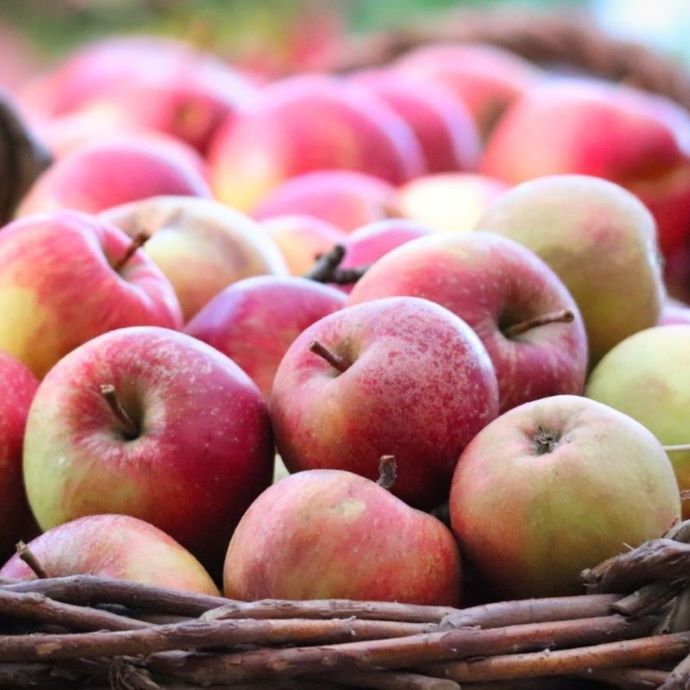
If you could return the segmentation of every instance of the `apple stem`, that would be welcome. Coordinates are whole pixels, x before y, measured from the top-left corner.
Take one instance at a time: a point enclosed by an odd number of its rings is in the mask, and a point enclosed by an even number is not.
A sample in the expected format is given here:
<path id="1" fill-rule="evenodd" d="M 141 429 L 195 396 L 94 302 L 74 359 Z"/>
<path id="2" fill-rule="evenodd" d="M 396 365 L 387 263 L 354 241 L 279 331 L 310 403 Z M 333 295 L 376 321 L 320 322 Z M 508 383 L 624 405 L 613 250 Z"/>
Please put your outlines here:
<path id="1" fill-rule="evenodd" d="M 379 475 L 377 480 L 377 484 L 387 490 L 391 490 L 396 481 L 398 476 L 396 459 L 394 455 L 382 455 L 379 461 Z"/>
<path id="2" fill-rule="evenodd" d="M 140 430 L 137 425 L 126 412 L 117 396 L 115 387 L 111 384 L 103 384 L 100 388 L 101 394 L 109 406 L 114 415 L 122 425 L 124 429 L 125 436 L 130 440 L 136 439 L 140 435 Z"/>
<path id="3" fill-rule="evenodd" d="M 574 321 L 575 315 L 570 309 L 565 309 L 538 316 L 515 324 L 505 329 L 504 334 L 507 338 L 511 338 L 537 327 L 553 323 L 569 323 Z"/>
<path id="4" fill-rule="evenodd" d="M 128 262 L 137 250 L 140 248 L 150 239 L 151 235 L 145 232 L 140 232 L 135 235 L 127 249 L 119 260 L 112 265 L 114 271 L 119 272 Z"/>
<path id="5" fill-rule="evenodd" d="M 662 446 L 667 453 L 674 452 L 686 452 L 690 451 L 690 443 L 688 444 L 666 445 Z"/>
<path id="6" fill-rule="evenodd" d="M 337 243 L 332 249 L 318 256 L 314 265 L 303 277 L 322 283 L 331 283 L 339 285 L 349 285 L 357 282 L 370 267 L 370 265 L 348 268 L 339 268 L 345 256 L 346 250 L 345 246 Z"/>
<path id="7" fill-rule="evenodd" d="M 344 373 L 350 366 L 345 359 L 330 350 L 319 341 L 317 340 L 313 340 L 308 349 L 313 353 L 321 357 L 339 371 Z"/>
<path id="8" fill-rule="evenodd" d="M 43 579 L 48 578 L 48 574 L 42 566 L 35 555 L 24 541 L 19 541 L 16 545 L 16 551 L 19 557 L 33 572 L 39 579 Z"/>

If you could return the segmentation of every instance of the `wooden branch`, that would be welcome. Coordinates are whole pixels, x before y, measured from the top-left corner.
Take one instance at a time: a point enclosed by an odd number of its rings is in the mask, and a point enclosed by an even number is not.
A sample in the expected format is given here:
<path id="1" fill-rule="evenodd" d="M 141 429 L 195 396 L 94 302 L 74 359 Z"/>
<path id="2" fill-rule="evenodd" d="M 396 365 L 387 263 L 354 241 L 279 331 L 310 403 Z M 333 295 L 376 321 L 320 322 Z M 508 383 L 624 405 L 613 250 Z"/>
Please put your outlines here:
<path id="1" fill-rule="evenodd" d="M 652 690 L 663 684 L 668 676 L 668 672 L 654 669 L 636 668 L 617 668 L 613 669 L 604 669 L 594 670 L 590 672 L 584 672 L 579 676 L 585 679 L 597 681 L 605 683 L 620 690 Z"/>
<path id="2" fill-rule="evenodd" d="M 690 686 L 690 656 L 687 656 L 678 663 L 668 675 L 665 681 L 659 686 L 658 690 L 687 690 Z"/>
<path id="3" fill-rule="evenodd" d="M 611 605 L 611 610 L 627 616 L 647 615 L 652 612 L 658 611 L 681 592 L 684 586 L 683 582 L 672 583 L 656 581 L 644 586 L 631 594 L 618 600 Z"/>

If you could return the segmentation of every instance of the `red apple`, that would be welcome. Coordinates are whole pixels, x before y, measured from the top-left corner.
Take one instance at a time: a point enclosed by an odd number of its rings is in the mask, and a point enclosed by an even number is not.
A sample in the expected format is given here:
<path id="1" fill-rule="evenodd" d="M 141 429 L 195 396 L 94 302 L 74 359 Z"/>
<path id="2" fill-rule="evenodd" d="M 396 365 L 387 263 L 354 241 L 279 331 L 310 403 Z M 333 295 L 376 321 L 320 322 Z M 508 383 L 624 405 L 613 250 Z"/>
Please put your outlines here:
<path id="1" fill-rule="evenodd" d="M 650 539 L 661 537 L 681 516 L 678 488 L 669 459 L 653 434 L 632 418 L 606 406 L 580 396 L 558 396 L 528 403 L 509 411 L 484 428 L 465 449 L 455 469 L 450 499 L 451 524 L 463 551 L 478 573 L 500 596 L 515 597 L 566 595 L 581 592 L 580 571 Z"/>
<path id="2" fill-rule="evenodd" d="M 0 234 L 0 348 L 20 359 L 40 378 L 62 357 L 79 345 L 102 333 L 125 326 L 150 325 L 178 328 L 182 325 L 180 306 L 170 283 L 150 259 L 139 250 L 125 261 L 132 245 L 130 238 L 119 229 L 99 221 L 94 216 L 72 211 L 57 211 L 25 217 L 6 226 Z"/>
<path id="3" fill-rule="evenodd" d="M 255 382 L 266 398 L 270 396 L 274 376 L 280 362 L 288 348 L 298 335 L 314 322 L 344 306 L 345 297 L 341 291 L 303 278 L 263 276 L 238 281 L 219 293 L 187 324 L 186 332 L 221 351 L 238 364 Z"/>
<path id="4" fill-rule="evenodd" d="M 38 381 L 26 366 L 10 355 L 0 351 L 0 385 L 2 392 L 0 399 L 0 558 L 7 557 L 18 540 L 30 538 L 37 530 L 34 520 L 27 503 L 22 474 L 22 451 L 26 419 L 31 402 L 38 386 Z"/>
<path id="5" fill-rule="evenodd" d="M 59 577 L 84 574 L 129 581 L 211 595 L 218 595 L 218 591 L 210 577 L 196 558 L 168 535 L 147 522 L 125 515 L 104 514 L 85 516 L 53 528 L 31 541 L 29 547 L 48 577 Z M 35 579 L 35 575 L 28 565 L 15 554 L 0 570 L 0 577 L 21 580 Z"/>
<path id="6" fill-rule="evenodd" d="M 244 211 L 253 211 L 262 200 L 285 179 L 316 170 L 343 169 L 365 172 L 395 184 L 401 183 L 423 172 L 423 154 L 419 143 L 408 125 L 380 100 L 333 77 L 322 75 L 301 75 L 275 82 L 263 88 L 258 97 L 250 101 L 227 126 L 220 130 L 212 143 L 209 155 L 212 182 L 217 198 Z"/>
<path id="7" fill-rule="evenodd" d="M 41 383 L 28 415 L 24 452 L 24 473 L 29 503 L 42 529 L 48 529 L 86 514 L 121 513 L 144 519 L 169 534 L 209 567 L 219 566 L 235 525 L 252 500 L 270 483 L 274 453 L 267 407 L 257 387 L 237 365 L 215 349 L 187 335 L 155 327 L 135 327 L 112 331 L 92 340 L 63 358 Z"/>
<path id="8" fill-rule="evenodd" d="M 244 515 L 230 542 L 224 566 L 224 595 L 230 598 L 252 600 L 267 598 L 298 599 L 330 598 L 387 601 L 434 605 L 458 605 L 461 580 L 460 555 L 451 531 L 435 517 L 410 507 L 376 483 L 352 473 L 338 470 L 311 470 L 282 479 L 259 496 Z"/>
<path id="9" fill-rule="evenodd" d="M 668 298 L 662 306 L 661 314 L 657 325 L 667 325 L 686 324 L 690 325 L 690 306 L 680 301 Z"/>
<path id="10" fill-rule="evenodd" d="M 482 232 L 449 234 L 436 234 L 409 242 L 385 255 L 358 281 L 350 295 L 349 304 L 357 304 L 395 295 L 407 295 L 425 298 L 442 305 L 466 321 L 479 335 L 494 364 L 501 394 L 501 410 L 506 410 L 526 401 L 561 393 L 582 393 L 587 369 L 587 342 L 582 319 L 576 303 L 555 273 L 531 251 L 511 240 Z"/>
<path id="11" fill-rule="evenodd" d="M 384 219 L 392 215 L 399 215 L 396 210 L 396 190 L 392 185 L 379 179 L 361 172 L 341 170 L 323 170 L 297 176 L 287 180 L 279 186 L 260 203 L 253 215 L 260 220 L 277 216 L 290 215 L 309 215 L 320 219 L 348 232 L 372 222 Z"/>
<path id="12" fill-rule="evenodd" d="M 203 175 L 203 163 L 193 150 L 176 141 L 169 142 L 161 138 L 142 135 L 129 135 L 105 139 L 84 145 L 60 159 L 39 177 L 22 202 L 19 212 L 23 215 L 43 211 L 65 208 L 95 213 L 116 205 L 160 195 L 184 195 L 210 198 L 210 191 Z"/>
<path id="13" fill-rule="evenodd" d="M 263 235 L 255 223 L 244 215 L 216 201 L 185 196 L 161 196 L 129 203 L 109 209 L 99 215 L 102 220 L 120 227 L 132 238 L 143 232 L 152 236 L 144 245 L 144 251 L 156 264 L 170 281 L 181 304 L 184 318 L 186 322 L 225 287 L 239 280 L 256 275 L 270 274 L 287 275 L 287 267 L 274 243 Z"/>
<path id="14" fill-rule="evenodd" d="M 338 311 L 309 326 L 292 344 L 280 364 L 274 380 L 271 401 L 272 420 L 280 455 L 290 471 L 313 469 L 343 469 L 371 478 L 377 478 L 379 458 L 387 453 L 396 456 L 399 476 L 392 491 L 414 506 L 433 507 L 446 499 L 451 475 L 460 452 L 478 430 L 498 414 L 498 394 L 494 370 L 480 340 L 463 321 L 446 310 L 426 300 L 406 297 L 374 301 Z"/>

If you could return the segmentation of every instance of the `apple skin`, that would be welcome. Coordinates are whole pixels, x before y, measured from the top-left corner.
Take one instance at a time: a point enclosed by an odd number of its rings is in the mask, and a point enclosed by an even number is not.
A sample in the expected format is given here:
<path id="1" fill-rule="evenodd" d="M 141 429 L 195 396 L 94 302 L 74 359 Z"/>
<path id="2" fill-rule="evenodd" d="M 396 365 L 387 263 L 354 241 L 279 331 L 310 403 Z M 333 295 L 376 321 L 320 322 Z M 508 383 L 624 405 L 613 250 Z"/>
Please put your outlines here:
<path id="1" fill-rule="evenodd" d="M 309 215 L 325 221 L 346 232 L 350 232 L 368 223 L 384 219 L 392 215 L 398 215 L 396 207 L 396 189 L 387 182 L 362 172 L 343 170 L 321 170 L 297 176 L 287 180 L 279 186 L 260 203 L 253 215 L 260 220 L 282 215 Z"/>
<path id="2" fill-rule="evenodd" d="M 662 535 L 681 518 L 678 488 L 671 465 L 661 445 L 647 429 L 625 414 L 580 396 L 557 396 L 527 403 L 506 413 L 483 429 L 465 449 L 455 469 L 449 503 L 452 527 L 464 555 L 498 596 L 508 598 L 551 596 L 581 593 L 580 572 L 607 558 Z M 549 452 L 548 434 L 555 434 L 555 447 Z"/>
<path id="3" fill-rule="evenodd" d="M 610 351 L 591 372 L 586 389 L 586 396 L 615 408 L 632 417 L 649 429 L 664 445 L 684 445 L 690 443 L 690 393 L 687 383 L 690 372 L 690 324 L 680 324 L 649 328 L 627 338 Z M 690 450 L 682 452 L 676 451 L 668 454 L 673 465 L 680 490 L 690 490 Z M 684 519 L 690 518 L 690 503 L 686 498 L 683 502 Z"/>
<path id="4" fill-rule="evenodd" d="M 240 366 L 257 385 L 265 397 L 269 398 L 276 370 L 288 348 L 299 334 L 314 322 L 344 306 L 346 296 L 340 291 L 305 278 L 263 276 L 238 281 L 215 296 L 186 326 L 186 333 L 218 349 Z"/>
<path id="5" fill-rule="evenodd" d="M 518 185 L 494 201 L 477 223 L 477 229 L 499 234 L 521 243 L 533 251 L 555 271 L 577 302 L 586 325 L 592 365 L 617 343 L 633 333 L 656 324 L 664 298 L 664 291 L 653 216 L 636 197 L 618 185 L 596 177 L 581 175 L 550 175 Z"/>
<path id="6" fill-rule="evenodd" d="M 224 596 L 235 599 L 254 600 L 269 598 L 292 599 L 321 599 L 326 598 L 386 601 L 433 605 L 457 606 L 459 600 L 461 581 L 460 553 L 450 530 L 435 517 L 410 507 L 373 481 L 343 470 L 310 470 L 284 478 L 262 493 L 244 515 L 229 544 L 224 567 Z"/>
<path id="7" fill-rule="evenodd" d="M 133 327 L 112 331 L 92 340 L 63 358 L 43 380 L 31 406 L 26 429 L 23 466 L 29 504 L 43 530 L 88 514 L 120 513 L 146 520 L 177 540 L 211 570 L 220 566 L 232 531 L 250 502 L 270 483 L 274 453 L 267 407 L 257 387 L 237 365 L 215 349 L 183 333 L 154 327 Z M 101 385 L 112 384 L 121 403 L 138 428 L 138 435 L 131 440 L 99 390 Z"/>
<path id="8" fill-rule="evenodd" d="M 22 452 L 25 426 L 29 408 L 38 387 L 38 381 L 31 371 L 21 362 L 8 354 L 0 350 L 0 382 L 3 393 L 0 399 L 0 559 L 9 556 L 15 544 L 21 539 L 27 540 L 39 531 L 27 503 L 22 474 Z"/>
<path id="9" fill-rule="evenodd" d="M 20 205 L 19 214 L 24 215 L 64 208 L 93 213 L 121 204 L 160 195 L 181 195 L 210 198 L 211 193 L 203 173 L 204 164 L 195 152 L 180 142 L 166 140 L 159 136 L 151 137 L 139 134 L 129 134 L 95 141 L 78 148 L 57 161 L 38 178 Z"/>
<path id="10" fill-rule="evenodd" d="M 350 81 L 374 94 L 385 102 L 402 118 L 409 124 L 422 146 L 428 173 L 462 170 L 473 170 L 478 168 L 481 144 L 478 130 L 473 119 L 463 101 L 452 91 L 441 83 L 415 77 L 402 71 L 388 68 L 358 72 L 350 77 Z"/>
<path id="11" fill-rule="evenodd" d="M 690 154 L 685 143 L 690 135 L 690 115 L 680 107 L 660 97 L 625 86 L 593 80 L 564 78 L 551 80 L 531 90 L 508 110 L 487 143 L 480 169 L 484 173 L 515 184 L 546 175 L 563 174 L 583 174 L 604 178 L 621 185 L 639 197 L 655 216 L 661 249 L 667 256 L 690 236 Z"/>
<path id="12" fill-rule="evenodd" d="M 396 205 L 402 216 L 426 225 L 433 229 L 451 232 L 462 232 L 472 230 L 481 216 L 491 204 L 510 187 L 503 182 L 487 176 L 471 173 L 438 173 L 433 175 L 422 176 L 400 187 L 398 191 Z"/>
<path id="13" fill-rule="evenodd" d="M 374 301 L 337 311 L 308 327 L 291 345 L 276 372 L 271 397 L 271 415 L 279 453 L 290 472 L 312 469 L 344 469 L 375 480 L 381 455 L 392 454 L 397 459 L 398 477 L 392 492 L 415 507 L 431 508 L 446 500 L 451 475 L 459 454 L 472 437 L 498 413 L 498 387 L 490 359 L 474 332 L 460 319 L 438 305 L 411 296 Z M 309 349 L 315 339 L 351 366 L 342 373 Z"/>
<path id="14" fill-rule="evenodd" d="M 62 357 L 79 345 L 102 333 L 125 326 L 152 325 L 175 329 L 183 325 L 180 307 L 171 284 L 150 259 L 140 251 L 136 251 L 119 273 L 111 266 L 122 257 L 131 245 L 131 240 L 119 229 L 98 221 L 95 217 L 75 211 L 56 211 L 24 217 L 7 225 L 0 234 L 0 348 L 20 359 L 40 378 Z"/>
<path id="15" fill-rule="evenodd" d="M 50 578 L 84 574 L 177 589 L 201 594 L 218 595 L 218 590 L 208 574 L 195 557 L 165 533 L 147 522 L 126 515 L 103 514 L 85 516 L 53 528 L 42 534 L 29 543 L 29 548 Z M 36 579 L 34 572 L 15 553 L 0 570 L 0 577 L 21 580 Z"/>
<path id="16" fill-rule="evenodd" d="M 326 169 L 344 169 L 365 172 L 397 185 L 424 172 L 423 152 L 410 127 L 381 100 L 334 77 L 313 74 L 293 76 L 265 86 L 257 97 L 245 105 L 228 125 L 220 130 L 212 143 L 209 155 L 212 185 L 218 199 L 243 211 L 253 211 L 261 200 L 286 179 L 304 173 Z"/>
<path id="17" fill-rule="evenodd" d="M 511 240 L 487 233 L 474 232 L 449 234 L 440 233 L 414 240 L 390 252 L 375 263 L 355 285 L 347 302 L 352 305 L 395 295 L 407 295 L 424 298 L 442 305 L 467 322 L 480 337 L 493 362 L 501 394 L 501 412 L 527 401 L 555 394 L 582 394 L 587 368 L 587 343 L 582 318 L 575 302 L 556 274 L 531 251 Z M 506 327 L 561 310 L 570 310 L 575 318 L 569 323 L 550 323 L 511 337 L 504 335 Z"/>
<path id="18" fill-rule="evenodd" d="M 109 209 L 99 214 L 102 221 L 121 227 L 131 238 L 143 231 L 152 234 L 143 249 L 170 281 L 181 304 L 184 320 L 188 321 L 195 314 L 226 286 L 244 278 L 265 274 L 286 275 L 288 270 L 280 252 L 269 238 L 264 237 L 251 219 L 215 201 L 185 196 L 163 196 L 138 201 Z"/>
<path id="19" fill-rule="evenodd" d="M 665 302 L 662 308 L 660 317 L 657 325 L 661 326 L 681 324 L 685 324 L 690 325 L 690 306 L 680 301 L 668 298 Z"/>
<path id="20" fill-rule="evenodd" d="M 427 45 L 408 52 L 391 66 L 425 81 L 438 82 L 450 89 L 462 100 L 472 115 L 482 135 L 486 137 L 509 105 L 520 98 L 531 86 L 541 78 L 541 72 L 532 64 L 515 54 L 495 46 L 470 42 L 461 44 L 440 43 Z"/>
<path id="21" fill-rule="evenodd" d="M 296 276 L 303 276 L 312 268 L 319 255 L 329 251 L 337 244 L 344 244 L 347 236 L 344 232 L 327 222 L 308 215 L 286 215 L 269 218 L 259 222 L 260 230 L 265 232 L 276 245 L 281 253 L 291 275 Z"/>

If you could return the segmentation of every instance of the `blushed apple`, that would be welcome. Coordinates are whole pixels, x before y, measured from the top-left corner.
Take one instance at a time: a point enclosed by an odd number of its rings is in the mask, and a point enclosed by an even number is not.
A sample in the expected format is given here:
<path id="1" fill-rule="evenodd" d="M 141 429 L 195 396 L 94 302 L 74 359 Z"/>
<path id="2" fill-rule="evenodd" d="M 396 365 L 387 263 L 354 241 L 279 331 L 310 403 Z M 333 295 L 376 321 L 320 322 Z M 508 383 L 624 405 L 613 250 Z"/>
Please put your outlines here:
<path id="1" fill-rule="evenodd" d="M 356 284 L 347 303 L 353 305 L 396 295 L 406 295 L 424 298 L 442 305 L 467 322 L 479 335 L 494 364 L 500 390 L 502 411 L 536 398 L 565 393 L 582 394 L 587 368 L 587 342 L 581 315 L 574 300 L 556 274 L 531 251 L 511 240 L 487 233 L 439 233 L 411 241 L 393 250 L 377 261 Z"/>
<path id="2" fill-rule="evenodd" d="M 656 324 L 664 298 L 654 219 L 646 208 L 635 196 L 618 185 L 593 176 L 571 175 L 553 175 L 520 184 L 494 201 L 477 223 L 477 229 L 502 235 L 523 244 L 533 251 L 553 269 L 574 297 L 583 316 L 588 336 L 591 365 L 595 364 L 610 348 L 632 333 Z"/>
<path id="3" fill-rule="evenodd" d="M 498 596 L 514 598 L 575 594 L 581 591 L 580 571 L 646 541 L 660 537 L 681 518 L 678 488 L 670 462 L 654 435 L 631 417 L 582 396 L 557 396 L 527 403 L 504 414 L 483 429 L 464 450 L 454 473 L 449 505 L 452 527 L 468 560 Z"/>
<path id="4" fill-rule="evenodd" d="M 26 429 L 23 466 L 29 504 L 43 530 L 88 514 L 121 513 L 144 519 L 175 538 L 209 569 L 219 567 L 231 534 L 245 509 L 271 481 L 274 452 L 267 407 L 257 387 L 234 362 L 215 349 L 183 333 L 154 327 L 134 327 L 115 330 L 89 341 L 62 359 L 43 380 L 31 406 Z"/>
<path id="5" fill-rule="evenodd" d="M 690 389 L 688 385 L 690 374 L 690 324 L 677 324 L 646 329 L 623 340 L 606 355 L 593 370 L 587 383 L 586 396 L 611 406 L 632 417 L 649 429 L 664 444 L 670 447 L 679 446 L 676 450 L 668 450 L 681 492 L 690 490 L 690 443 Z M 684 517 L 690 517 L 690 503 L 687 496 L 683 502 Z"/>
<path id="6" fill-rule="evenodd" d="M 341 291 L 304 278 L 290 277 L 262 276 L 238 281 L 217 294 L 186 326 L 186 333 L 205 342 L 219 350 L 236 362 L 253 380 L 268 400 L 276 370 L 288 348 L 298 335 L 314 322 L 343 307 L 346 298 Z"/>
<path id="7" fill-rule="evenodd" d="M 210 595 L 218 595 L 218 591 L 210 577 L 196 558 L 168 535 L 147 522 L 129 516 L 113 514 L 102 514 L 82 517 L 53 528 L 42 534 L 28 544 L 30 550 L 48 577 L 60 577 L 83 574 L 129 581 Z M 36 575 L 16 553 L 0 570 L 0 577 L 21 580 L 35 579 Z"/>
<path id="8" fill-rule="evenodd" d="M 131 254 L 132 242 L 124 232 L 87 214 L 71 211 L 57 211 L 24 217 L 6 226 L 0 234 L 0 348 L 20 359 L 40 378 L 63 356 L 79 345 L 102 333 L 125 326 L 150 325 L 178 328 L 182 325 L 180 306 L 170 283 L 150 259 L 139 250 Z"/>
<path id="9" fill-rule="evenodd" d="M 99 215 L 101 220 L 119 227 L 133 238 L 144 232 L 150 235 L 143 249 L 170 281 L 181 304 L 184 319 L 187 321 L 225 287 L 243 278 L 266 274 L 287 275 L 287 267 L 274 243 L 264 236 L 253 221 L 239 212 L 212 200 L 183 196 L 163 196 L 138 201 L 109 209 Z"/>
<path id="10" fill-rule="evenodd" d="M 224 567 L 224 595 L 233 599 L 252 600 L 267 598 L 294 599 L 317 599 L 328 598 L 388 601 L 435 605 L 457 605 L 460 596 L 461 574 L 460 553 L 450 530 L 435 517 L 410 507 L 376 483 L 350 472 L 335 470 L 310 470 L 282 479 L 259 496 L 244 515 L 229 544 Z"/>
<path id="11" fill-rule="evenodd" d="M 440 306 L 419 298 L 405 297 L 374 301 L 337 311 L 311 325 L 291 344 L 276 373 L 271 398 L 271 415 L 279 453 L 290 472 L 312 469 L 342 469 L 376 479 L 381 455 L 395 455 L 399 476 L 391 491 L 414 506 L 431 508 L 446 499 L 452 470 L 463 447 L 498 411 L 498 390 L 492 363 L 477 336 L 466 323 Z"/>
<path id="12" fill-rule="evenodd" d="M 25 492 L 22 473 L 22 451 L 25 426 L 29 408 L 38 386 L 38 380 L 24 364 L 8 354 L 0 351 L 0 386 L 2 393 L 0 400 L 0 558 L 7 557 L 18 540 L 31 538 L 38 530 L 28 505 Z"/>
<path id="13" fill-rule="evenodd" d="M 253 214 L 257 219 L 265 219 L 277 216 L 290 215 L 309 215 L 329 223 L 347 232 L 352 231 L 366 224 L 392 216 L 399 215 L 396 208 L 396 190 L 392 185 L 382 180 L 362 172 L 343 170 L 322 170 L 296 176 L 287 180 L 280 185 L 261 202 Z"/>

